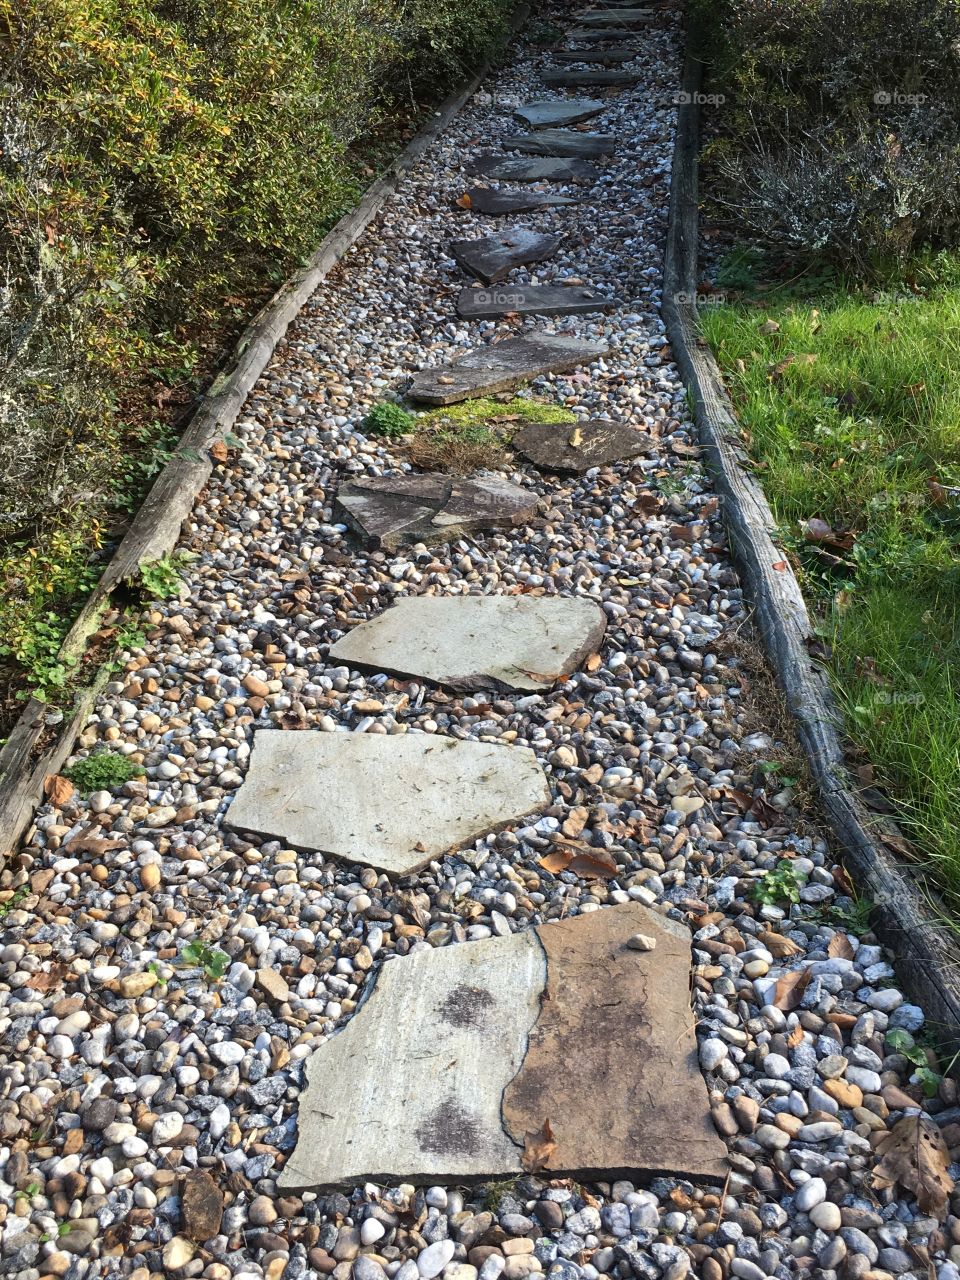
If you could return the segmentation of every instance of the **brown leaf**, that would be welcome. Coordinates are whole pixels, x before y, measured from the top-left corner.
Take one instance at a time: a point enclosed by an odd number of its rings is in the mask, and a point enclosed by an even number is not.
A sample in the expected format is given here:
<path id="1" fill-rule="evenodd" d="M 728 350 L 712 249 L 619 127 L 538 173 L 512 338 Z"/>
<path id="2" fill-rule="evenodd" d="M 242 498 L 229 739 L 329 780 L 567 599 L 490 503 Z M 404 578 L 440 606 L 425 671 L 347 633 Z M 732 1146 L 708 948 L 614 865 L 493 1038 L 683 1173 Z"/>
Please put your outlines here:
<path id="1" fill-rule="evenodd" d="M 783 571 L 787 569 L 788 565 L 785 560 L 780 560 L 772 563 L 772 568 L 777 571 Z"/>
<path id="2" fill-rule="evenodd" d="M 702 535 L 702 526 L 698 524 L 694 524 L 685 526 L 675 524 L 670 527 L 670 536 L 691 545 L 699 540 Z"/>
<path id="3" fill-rule="evenodd" d="M 112 849 L 125 846 L 123 840 L 107 839 L 100 836 L 101 826 L 95 826 L 84 830 L 62 847 L 62 851 L 71 853 L 84 852 L 100 856 Z"/>
<path id="4" fill-rule="evenodd" d="M 472 201 L 470 195 L 464 192 L 454 203 L 459 207 L 465 209 L 472 209 Z"/>
<path id="5" fill-rule="evenodd" d="M 46 797 L 55 807 L 59 808 L 72 798 L 75 792 L 74 786 L 64 775 L 47 775 L 44 781 L 44 793 Z"/>
<path id="6" fill-rule="evenodd" d="M 771 930 L 767 930 L 760 934 L 760 941 L 775 958 L 780 959 L 788 958 L 801 952 L 802 948 L 791 939 Z"/>
<path id="7" fill-rule="evenodd" d="M 762 323 L 758 328 L 758 332 L 765 335 L 769 335 L 779 332 L 781 326 L 775 321 L 771 319 Z"/>
<path id="8" fill-rule="evenodd" d="M 210 446 L 208 451 L 211 458 L 216 461 L 222 463 L 227 461 L 229 456 L 229 451 L 225 443 L 221 440 L 217 440 Z"/>
<path id="9" fill-rule="evenodd" d="M 837 864 L 833 867 L 832 876 L 835 886 L 843 895 L 851 897 L 855 896 L 854 886 L 849 874 L 842 865 Z"/>
<path id="10" fill-rule="evenodd" d="M 792 1032 L 786 1037 L 786 1043 L 789 1048 L 797 1047 L 803 1041 L 804 1033 L 804 1028 L 799 1022 Z"/>
<path id="11" fill-rule="evenodd" d="M 49 971 L 41 971 L 32 975 L 24 984 L 30 989 L 45 993 L 61 986 L 68 971 L 68 967 L 65 963 L 55 962 Z"/>
<path id="12" fill-rule="evenodd" d="M 811 979 L 811 971 L 806 968 L 785 973 L 778 979 L 775 990 L 773 1006 L 787 1013 L 798 1006 Z"/>
<path id="13" fill-rule="evenodd" d="M 847 935 L 840 931 L 836 931 L 831 938 L 827 947 L 828 957 L 852 960 L 855 953 Z"/>
<path id="14" fill-rule="evenodd" d="M 697 1207 L 698 1202 L 694 1200 L 691 1196 L 679 1187 L 675 1187 L 669 1192 L 669 1197 L 674 1205 L 679 1209 L 685 1211 L 689 1211 Z"/>
<path id="15" fill-rule="evenodd" d="M 620 869 L 614 859 L 605 851 L 584 845 L 558 845 L 540 860 L 538 864 L 555 875 L 562 871 L 568 871 L 581 878 L 611 878 L 619 874 Z"/>
<path id="16" fill-rule="evenodd" d="M 549 1119 L 546 1119 L 540 1131 L 526 1133 L 524 1143 L 524 1150 L 521 1156 L 521 1165 L 528 1174 L 534 1174 L 545 1168 L 557 1148 Z"/>
<path id="17" fill-rule="evenodd" d="M 899 1185 L 915 1195 L 921 1212 L 931 1214 L 942 1221 L 946 1214 L 948 1200 L 955 1184 L 948 1173 L 949 1154 L 938 1126 L 925 1115 L 916 1114 L 903 1117 L 878 1143 L 876 1151 L 880 1158 L 873 1172 L 871 1185 L 880 1190 Z"/>
<path id="18" fill-rule="evenodd" d="M 911 860 L 916 858 L 916 850 L 905 838 L 891 831 L 879 832 L 881 841 L 889 848 L 900 856 Z"/>

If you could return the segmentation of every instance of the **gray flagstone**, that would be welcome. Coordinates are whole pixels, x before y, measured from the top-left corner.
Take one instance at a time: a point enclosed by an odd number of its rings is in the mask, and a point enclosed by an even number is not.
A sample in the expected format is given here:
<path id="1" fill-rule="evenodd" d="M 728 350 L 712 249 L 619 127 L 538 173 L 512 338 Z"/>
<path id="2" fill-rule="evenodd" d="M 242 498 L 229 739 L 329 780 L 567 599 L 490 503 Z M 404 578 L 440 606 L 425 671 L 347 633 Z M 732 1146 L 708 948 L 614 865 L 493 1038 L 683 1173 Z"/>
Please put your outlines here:
<path id="1" fill-rule="evenodd" d="M 583 132 L 558 128 L 546 128 L 532 133 L 506 135 L 503 139 L 503 146 L 509 150 L 516 150 L 526 154 L 591 159 L 612 155 L 616 148 L 616 139 L 613 135 Z"/>
<path id="2" fill-rule="evenodd" d="M 544 101 L 527 103 L 514 109 L 514 115 L 535 129 L 552 126 L 560 127 L 581 122 L 599 114 L 606 108 L 604 101 L 585 99 L 566 101 Z"/>
<path id="3" fill-rule="evenodd" d="M 617 301 L 587 288 L 578 286 L 505 285 L 484 289 L 468 288 L 461 291 L 457 301 L 457 313 L 465 318 L 493 318 L 513 313 L 548 315 L 582 314 L 609 310 L 617 305 Z"/>
<path id="4" fill-rule="evenodd" d="M 561 372 L 589 363 L 607 352 L 604 344 L 590 343 L 565 335 L 536 333 L 528 336 L 511 338 L 471 350 L 452 363 L 423 370 L 414 377 L 408 394 L 415 400 L 441 405 L 513 388 L 525 381 L 549 372 Z"/>
<path id="5" fill-rule="evenodd" d="M 505 181 L 534 182 L 550 181 L 564 183 L 594 183 L 601 174 L 597 167 L 579 159 L 544 158 L 508 159 L 492 154 L 478 156 L 466 165 L 469 174 Z"/>
<path id="6" fill-rule="evenodd" d="M 523 227 L 510 227 L 498 233 L 471 240 L 458 240 L 450 243 L 450 252 L 463 270 L 489 285 L 501 280 L 516 267 L 545 260 L 552 256 L 562 244 L 562 237 L 540 234 Z"/>

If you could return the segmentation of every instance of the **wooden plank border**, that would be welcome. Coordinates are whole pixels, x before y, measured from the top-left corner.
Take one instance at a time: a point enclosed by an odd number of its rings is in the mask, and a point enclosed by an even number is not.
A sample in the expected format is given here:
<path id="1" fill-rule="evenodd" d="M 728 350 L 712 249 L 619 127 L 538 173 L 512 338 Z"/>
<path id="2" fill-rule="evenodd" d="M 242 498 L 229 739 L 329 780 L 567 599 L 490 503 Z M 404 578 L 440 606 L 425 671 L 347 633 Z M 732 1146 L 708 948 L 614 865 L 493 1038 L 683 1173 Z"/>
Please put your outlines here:
<path id="1" fill-rule="evenodd" d="M 488 74 L 493 64 L 489 61 L 472 74 L 464 86 L 448 97 L 351 211 L 337 222 L 304 266 L 293 272 L 245 328 L 228 367 L 213 381 L 180 440 L 176 452 L 159 475 L 61 646 L 61 656 L 78 662 L 118 586 L 136 579 L 141 564 L 169 554 L 176 547 L 182 525 L 214 469 L 209 448 L 234 426 L 247 397 L 295 317 L 333 267 L 340 262 L 397 189 L 404 176 L 451 123 Z M 74 694 L 74 702 L 51 742 L 46 743 L 48 705 L 36 698 L 28 700 L 0 754 L 0 855 L 9 856 L 27 830 L 41 796 L 44 778 L 62 768 L 107 676 L 106 665 Z M 507 43 L 515 37 L 530 13 L 529 4 L 519 4 L 508 23 Z"/>
<path id="2" fill-rule="evenodd" d="M 797 731 L 826 814 L 859 891 L 875 904 L 870 924 L 895 954 L 898 977 L 905 991 L 921 1005 L 944 1039 L 960 1039 L 960 946 L 953 931 L 943 924 L 948 911 L 937 899 L 935 889 L 894 857 L 883 841 L 884 832 L 903 840 L 892 823 L 871 811 L 860 798 L 845 762 L 841 718 L 825 670 L 810 657 L 813 633 L 802 592 L 787 555 L 777 543 L 778 529 L 765 495 L 751 469 L 736 416 L 712 352 L 700 332 L 697 308 L 699 95 L 703 64 L 688 51 L 679 102 L 664 271 L 662 311 L 673 353 L 691 397 L 696 423 L 720 499 L 730 544 L 771 664 L 796 722 Z"/>

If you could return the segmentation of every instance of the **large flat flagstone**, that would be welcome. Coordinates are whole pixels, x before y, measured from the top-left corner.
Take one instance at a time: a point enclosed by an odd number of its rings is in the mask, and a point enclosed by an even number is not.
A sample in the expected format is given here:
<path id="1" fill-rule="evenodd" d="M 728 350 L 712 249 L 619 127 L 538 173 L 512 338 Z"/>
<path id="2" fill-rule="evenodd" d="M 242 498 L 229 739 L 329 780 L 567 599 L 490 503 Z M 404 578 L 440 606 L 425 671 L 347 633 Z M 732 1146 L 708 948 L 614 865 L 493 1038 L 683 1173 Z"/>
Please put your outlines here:
<path id="1" fill-rule="evenodd" d="M 529 424 L 513 436 L 511 446 L 542 470 L 564 473 L 583 473 L 591 468 L 648 452 L 651 446 L 650 439 L 632 428 L 622 424 L 595 419 L 572 427 L 538 423 Z"/>
<path id="2" fill-rule="evenodd" d="M 481 289 L 468 288 L 461 291 L 456 304 L 459 315 L 465 318 L 494 318 L 509 314 L 535 314 L 547 316 L 588 313 L 608 310 L 617 305 L 616 301 L 585 287 L 570 286 L 505 285 L 499 288 Z"/>
<path id="3" fill-rule="evenodd" d="M 652 22 L 655 16 L 650 9 L 619 7 L 604 9 L 599 9 L 582 12 L 576 16 L 578 22 L 584 26 L 603 26 L 613 23 L 619 23 L 626 27 L 640 26 Z"/>
<path id="4" fill-rule="evenodd" d="M 498 477 L 466 479 L 434 474 L 357 479 L 341 485 L 336 498 L 336 510 L 371 547 L 388 549 L 419 542 L 429 544 L 457 539 L 464 534 L 495 528 L 507 528 L 527 522 L 537 511 L 537 496 Z"/>
<path id="5" fill-rule="evenodd" d="M 581 122 L 601 113 L 607 105 L 603 101 L 586 99 L 567 101 L 544 101 L 528 103 L 514 109 L 513 114 L 532 128 L 560 127 Z"/>
<path id="6" fill-rule="evenodd" d="M 541 76 L 543 83 L 552 86 L 577 87 L 625 87 L 637 83 L 639 77 L 638 73 L 618 70 L 583 71 L 545 70 Z"/>
<path id="7" fill-rule="evenodd" d="M 526 134 L 515 134 L 504 136 L 503 143 L 504 149 L 520 151 L 526 154 L 589 159 L 612 155 L 616 148 L 616 138 L 612 135 L 582 132 L 558 128 L 546 128 Z"/>
<path id="8" fill-rule="evenodd" d="M 458 690 L 491 689 L 540 690 L 566 677 L 600 646 L 605 628 L 605 613 L 596 603 L 572 597 L 494 596 L 407 597 L 371 620 L 357 626 L 331 647 L 330 658 L 353 667 L 426 680 Z"/>
<path id="9" fill-rule="evenodd" d="M 227 825 L 282 840 L 296 847 L 406 876 L 435 859 L 550 804 L 550 792 L 544 772 L 530 749 L 448 738 L 430 734 L 381 735 L 341 732 L 264 730 L 256 733 L 248 773 L 227 813 Z"/>
<path id="10" fill-rule="evenodd" d="M 496 234 L 470 240 L 451 241 L 450 252 L 463 270 L 489 285 L 503 279 L 510 271 L 519 266 L 545 260 L 552 256 L 562 244 L 562 237 L 539 234 L 523 227 L 513 227 Z"/>
<path id="11" fill-rule="evenodd" d="M 549 1127 L 553 1141 L 540 1146 L 542 1176 L 588 1179 L 643 1178 L 663 1173 L 713 1181 L 724 1179 L 726 1148 L 711 1124 L 706 1085 L 698 1067 L 689 989 L 691 950 L 686 928 L 632 902 L 487 940 L 422 951 L 381 965 L 371 993 L 344 1028 L 317 1047 L 305 1065 L 307 1083 L 299 1101 L 297 1145 L 278 1178 L 281 1189 L 315 1189 L 366 1182 L 446 1183 L 520 1175 L 525 1142 Z M 639 931 L 657 941 L 653 951 L 631 950 L 627 941 Z"/>
<path id="12" fill-rule="evenodd" d="M 547 192 L 503 189 L 484 187 L 470 187 L 463 195 L 469 199 L 469 208 L 475 212 L 498 215 L 530 211 L 546 207 L 558 207 L 582 203 L 582 198 L 574 196 L 563 196 Z"/>
<path id="13" fill-rule="evenodd" d="M 568 41 L 583 43 L 599 43 L 611 41 L 622 41 L 634 39 L 638 35 L 635 31 L 625 28 L 572 28 L 567 31 L 564 38 Z"/>
<path id="14" fill-rule="evenodd" d="M 591 48 L 578 50 L 556 50 L 553 54 L 554 59 L 560 63 L 575 63 L 612 65 L 623 64 L 632 60 L 638 56 L 638 51 L 634 49 L 616 48 Z"/>
<path id="15" fill-rule="evenodd" d="M 530 336 L 515 337 L 472 350 L 448 365 L 425 369 L 415 376 L 408 394 L 415 400 L 440 405 L 512 389 L 522 382 L 547 373 L 564 371 L 589 363 L 605 353 L 608 348 L 602 344 L 590 343 L 565 335 L 538 333 Z"/>
<path id="16" fill-rule="evenodd" d="M 599 176 L 599 169 L 583 160 L 555 158 L 506 159 L 494 154 L 477 156 L 466 165 L 467 171 L 473 175 L 505 181 L 532 182 L 550 181 L 565 183 L 594 183 Z"/>

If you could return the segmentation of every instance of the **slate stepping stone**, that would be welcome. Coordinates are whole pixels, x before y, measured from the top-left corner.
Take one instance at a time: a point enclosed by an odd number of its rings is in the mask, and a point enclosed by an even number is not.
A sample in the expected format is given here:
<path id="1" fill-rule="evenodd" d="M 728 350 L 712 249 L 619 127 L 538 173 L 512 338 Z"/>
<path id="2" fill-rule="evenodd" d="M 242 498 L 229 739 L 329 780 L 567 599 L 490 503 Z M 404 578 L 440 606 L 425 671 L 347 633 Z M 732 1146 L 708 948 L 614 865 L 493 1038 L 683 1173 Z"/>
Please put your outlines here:
<path id="1" fill-rule="evenodd" d="M 495 476 L 475 480 L 428 474 L 357 480 L 341 485 L 336 500 L 336 510 L 370 547 L 387 549 L 418 542 L 429 544 L 455 539 L 464 534 L 495 528 L 506 528 L 525 523 L 536 514 L 537 496 Z"/>
<path id="2" fill-rule="evenodd" d="M 626 425 L 600 420 L 579 423 L 575 427 L 538 423 L 530 424 L 512 437 L 512 447 L 542 470 L 565 473 L 582 473 L 591 468 L 648 452 L 651 446 L 649 438 Z"/>
<path id="3" fill-rule="evenodd" d="M 425 369 L 414 377 L 409 393 L 414 400 L 440 405 L 512 389 L 522 382 L 550 372 L 561 372 L 589 363 L 608 351 L 606 345 L 586 342 L 569 336 L 546 333 L 511 338 L 472 350 L 448 365 Z"/>
<path id="4" fill-rule="evenodd" d="M 619 42 L 635 39 L 637 32 L 623 28 L 572 28 L 565 33 L 565 39 L 572 42 L 585 43 L 601 43 L 615 40 Z M 640 45 L 636 46 L 639 52 Z"/>
<path id="5" fill-rule="evenodd" d="M 553 158 L 505 159 L 495 154 L 479 155 L 465 166 L 471 175 L 488 177 L 494 180 L 528 182 L 595 183 L 601 172 L 594 166 L 582 160 Z"/>
<path id="6" fill-rule="evenodd" d="M 430 681 L 456 690 L 499 689 L 540 690 L 565 678 L 600 647 L 606 624 L 605 612 L 595 603 L 578 598 L 489 595 L 485 596 L 422 596 L 405 598 L 370 621 L 358 625 L 330 648 L 330 657 L 351 667 Z"/>
<path id="7" fill-rule="evenodd" d="M 612 135 L 581 132 L 559 128 L 545 128 L 534 133 L 504 136 L 503 145 L 506 149 L 519 151 L 528 154 L 572 158 L 591 159 L 611 155 L 616 150 L 616 138 Z"/>
<path id="8" fill-rule="evenodd" d="M 463 289 L 457 300 L 457 312 L 461 317 L 470 319 L 494 318 L 514 313 L 523 314 L 550 315 L 585 314 L 610 310 L 617 305 L 617 301 L 584 287 L 566 286 L 507 285 L 499 289 Z"/>
<path id="9" fill-rule="evenodd" d="M 256 733 L 248 773 L 226 815 L 229 827 L 277 838 L 293 846 L 402 875 L 413 873 L 450 851 L 500 829 L 552 803 L 547 779 L 532 750 L 424 734 L 382 735 L 340 732 L 264 730 Z"/>
<path id="10" fill-rule="evenodd" d="M 548 70 L 541 74 L 542 82 L 550 86 L 567 87 L 624 87 L 636 84 L 639 78 L 638 73 L 620 70 L 580 71 Z"/>
<path id="11" fill-rule="evenodd" d="M 470 200 L 470 208 L 475 212 L 498 215 L 535 210 L 546 207 L 556 207 L 579 204 L 583 201 L 577 197 L 557 195 L 545 192 L 487 188 L 488 187 L 471 187 L 464 193 Z"/>
<path id="12" fill-rule="evenodd" d="M 569 101 L 544 101 L 528 103 L 514 109 L 514 115 L 535 129 L 553 126 L 560 127 L 584 121 L 602 112 L 607 104 L 599 100 L 584 99 Z"/>
<path id="13" fill-rule="evenodd" d="M 637 51 L 632 49 L 612 48 L 610 49 L 592 49 L 588 50 L 554 51 L 553 57 L 558 63 L 583 63 L 613 65 L 629 62 L 638 56 Z"/>
<path id="14" fill-rule="evenodd" d="M 692 946 L 685 926 L 630 902 L 496 938 L 418 952 L 386 963 L 369 982 L 374 988 L 345 1027 L 319 1045 L 306 1062 L 306 1086 L 299 1098 L 297 1145 L 278 1178 L 282 1190 L 320 1189 L 366 1182 L 452 1183 L 519 1176 L 526 1137 L 541 1133 L 549 1120 L 553 1145 L 543 1147 L 545 1180 L 567 1175 L 583 1181 L 640 1180 L 654 1173 L 720 1183 L 726 1175 L 726 1148 L 711 1123 L 707 1090 L 698 1066 L 689 993 Z M 637 932 L 655 939 L 656 949 L 644 952 L 627 946 Z"/>
<path id="15" fill-rule="evenodd" d="M 464 271 L 489 285 L 501 280 L 515 267 L 548 259 L 555 253 L 562 243 L 562 237 L 538 234 L 525 228 L 517 227 L 507 229 L 500 233 L 473 240 L 460 240 L 450 243 L 450 252 Z"/>
<path id="16" fill-rule="evenodd" d="M 584 26 L 603 26 L 613 23 L 619 23 L 627 27 L 640 26 L 652 22 L 655 16 L 650 9 L 618 7 L 617 8 L 601 9 L 582 12 L 576 15 L 578 22 Z"/>

